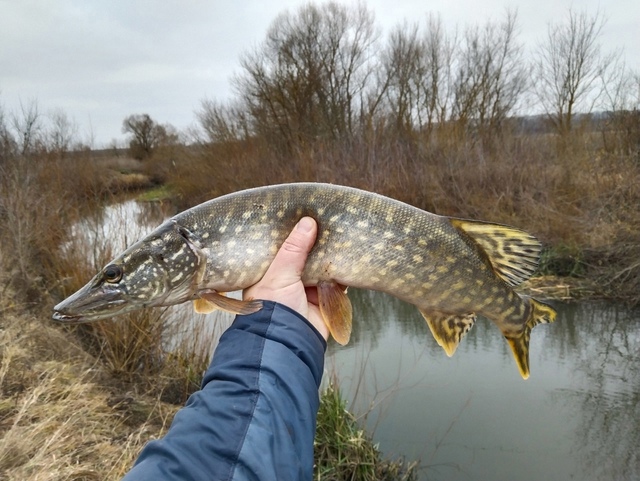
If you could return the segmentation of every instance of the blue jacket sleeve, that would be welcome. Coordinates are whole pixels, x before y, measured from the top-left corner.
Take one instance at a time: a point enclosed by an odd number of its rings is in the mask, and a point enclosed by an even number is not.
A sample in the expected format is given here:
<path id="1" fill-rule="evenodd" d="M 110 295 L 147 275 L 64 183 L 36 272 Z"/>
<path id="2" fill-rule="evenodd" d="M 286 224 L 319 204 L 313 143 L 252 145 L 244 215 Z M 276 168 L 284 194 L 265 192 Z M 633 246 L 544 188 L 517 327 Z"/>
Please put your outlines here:
<path id="1" fill-rule="evenodd" d="M 281 304 L 265 301 L 263 309 L 254 314 L 236 317 L 232 325 L 223 335 L 203 380 L 202 389 L 191 396 L 184 407 L 176 415 L 164 438 L 147 443 L 132 469 L 125 477 L 125 481 L 177 480 L 184 481 L 223 480 L 311 480 L 313 475 L 313 444 L 319 400 L 318 391 L 323 373 L 325 341 L 305 318 Z"/>

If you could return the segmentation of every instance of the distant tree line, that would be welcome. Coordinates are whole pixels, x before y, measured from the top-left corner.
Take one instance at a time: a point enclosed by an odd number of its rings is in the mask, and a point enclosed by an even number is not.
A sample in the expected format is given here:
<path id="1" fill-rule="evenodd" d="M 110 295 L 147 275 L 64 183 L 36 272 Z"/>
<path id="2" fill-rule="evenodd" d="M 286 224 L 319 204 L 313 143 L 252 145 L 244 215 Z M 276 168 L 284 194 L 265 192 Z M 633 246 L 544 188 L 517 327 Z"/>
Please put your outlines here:
<path id="1" fill-rule="evenodd" d="M 599 41 L 605 18 L 599 12 L 591 16 L 584 12 L 569 11 L 563 22 L 549 25 L 547 35 L 526 59 L 524 46 L 518 39 L 517 14 L 507 10 L 502 19 L 448 33 L 439 17 L 431 15 L 423 22 L 405 22 L 394 28 L 384 41 L 371 11 L 362 2 L 352 7 L 329 2 L 322 4 L 308 4 L 293 12 L 285 11 L 273 21 L 263 42 L 240 58 L 241 70 L 232 80 L 236 95 L 231 102 L 203 101 L 198 117 L 209 141 L 217 142 L 259 137 L 275 148 L 289 151 L 301 148 L 318 140 L 347 140 L 356 134 L 390 132 L 402 137 L 435 133 L 439 129 L 480 139 L 499 137 L 511 117 L 527 109 L 541 110 L 557 134 L 566 135 L 576 126 L 576 113 L 589 113 L 595 108 L 632 112 L 636 118 L 640 97 L 640 78 L 624 66 L 619 52 L 603 52 Z"/>

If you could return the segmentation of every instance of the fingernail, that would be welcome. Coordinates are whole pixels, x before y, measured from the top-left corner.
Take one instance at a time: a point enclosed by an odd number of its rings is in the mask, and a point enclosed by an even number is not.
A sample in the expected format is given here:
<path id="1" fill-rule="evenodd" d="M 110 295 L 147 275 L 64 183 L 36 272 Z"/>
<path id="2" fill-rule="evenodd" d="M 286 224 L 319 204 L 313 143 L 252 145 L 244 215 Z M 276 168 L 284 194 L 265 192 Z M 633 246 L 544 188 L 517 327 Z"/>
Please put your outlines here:
<path id="1" fill-rule="evenodd" d="M 298 223 L 296 229 L 302 232 L 310 232 L 313 228 L 313 224 L 314 226 L 313 220 L 307 217 L 303 217 Z"/>

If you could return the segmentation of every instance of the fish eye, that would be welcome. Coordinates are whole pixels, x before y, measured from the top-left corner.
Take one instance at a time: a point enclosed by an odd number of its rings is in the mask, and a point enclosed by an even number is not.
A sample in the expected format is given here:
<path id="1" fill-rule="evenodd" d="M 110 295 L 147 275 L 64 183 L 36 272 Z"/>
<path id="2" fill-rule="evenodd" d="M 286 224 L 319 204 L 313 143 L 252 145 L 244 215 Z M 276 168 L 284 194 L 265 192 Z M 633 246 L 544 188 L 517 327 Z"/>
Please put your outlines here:
<path id="1" fill-rule="evenodd" d="M 115 283 L 119 281 L 122 277 L 122 270 L 119 266 L 115 265 L 108 265 L 104 270 L 104 278 L 107 282 L 111 283 Z"/>

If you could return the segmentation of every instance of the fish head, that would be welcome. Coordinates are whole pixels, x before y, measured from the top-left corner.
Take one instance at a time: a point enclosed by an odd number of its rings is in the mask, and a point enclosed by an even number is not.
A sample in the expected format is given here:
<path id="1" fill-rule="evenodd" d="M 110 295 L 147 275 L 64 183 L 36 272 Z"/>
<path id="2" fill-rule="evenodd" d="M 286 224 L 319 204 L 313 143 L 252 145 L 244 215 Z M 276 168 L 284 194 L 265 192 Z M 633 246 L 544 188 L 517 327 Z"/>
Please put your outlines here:
<path id="1" fill-rule="evenodd" d="M 193 298 L 202 279 L 206 262 L 206 257 L 194 236 L 185 228 L 169 220 L 145 238 L 130 247 L 109 263 L 88 283 L 75 293 L 54 307 L 53 320 L 74 323 L 93 321 L 136 310 L 146 307 L 166 306 L 180 303 Z"/>

